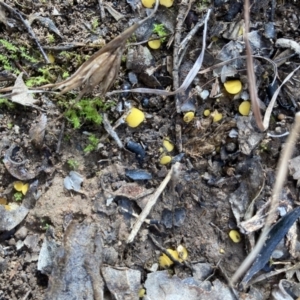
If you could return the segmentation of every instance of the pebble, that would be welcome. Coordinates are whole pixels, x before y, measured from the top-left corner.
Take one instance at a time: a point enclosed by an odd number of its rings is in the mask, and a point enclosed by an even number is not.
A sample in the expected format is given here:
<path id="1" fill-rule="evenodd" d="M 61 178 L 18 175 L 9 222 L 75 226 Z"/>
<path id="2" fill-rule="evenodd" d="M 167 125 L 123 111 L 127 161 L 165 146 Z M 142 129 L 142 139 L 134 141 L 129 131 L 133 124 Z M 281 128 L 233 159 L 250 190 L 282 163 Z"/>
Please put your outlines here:
<path id="1" fill-rule="evenodd" d="M 15 234 L 15 238 L 18 240 L 24 240 L 28 233 L 28 232 L 27 228 L 23 226 L 24 227 L 22 227 L 19 229 L 18 230 Z"/>

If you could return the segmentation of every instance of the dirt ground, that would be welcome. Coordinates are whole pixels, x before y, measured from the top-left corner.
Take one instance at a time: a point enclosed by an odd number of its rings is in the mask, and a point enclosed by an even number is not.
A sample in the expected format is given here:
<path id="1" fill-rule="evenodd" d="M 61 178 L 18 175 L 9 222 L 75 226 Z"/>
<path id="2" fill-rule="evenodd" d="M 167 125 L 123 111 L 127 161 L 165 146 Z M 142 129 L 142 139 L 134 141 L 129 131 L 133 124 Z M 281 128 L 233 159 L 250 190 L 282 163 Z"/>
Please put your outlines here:
<path id="1" fill-rule="evenodd" d="M 209 8 L 213 8 L 208 24 L 207 45 L 201 70 L 184 94 L 178 97 L 126 92 L 105 97 L 97 97 L 101 91 L 98 85 L 83 96 L 87 104 L 73 104 L 80 88 L 61 95 L 47 92 L 34 93 L 35 104 L 28 104 L 28 96 L 0 98 L 0 211 L 0 300 L 23 299 L 139 299 L 138 293 L 145 287 L 144 299 L 176 299 L 175 286 L 185 292 L 180 299 L 300 299 L 299 272 L 275 274 L 243 289 L 229 289 L 228 281 L 253 247 L 264 222 L 266 204 L 271 196 L 278 159 L 299 107 L 299 70 L 282 89 L 272 112 L 268 130 L 262 133 L 256 126 L 253 114 L 243 116 L 239 110 L 240 103 L 249 99 L 247 70 L 245 57 L 243 5 L 238 1 L 175 1 L 171 8 L 160 6 L 155 16 L 144 24 L 127 40 L 118 73 L 110 91 L 142 87 L 172 91 L 181 85 L 202 50 L 203 23 L 180 52 L 182 57 L 176 79 L 172 63 L 174 59 L 174 36 L 180 32 L 182 40 L 204 19 Z M 72 75 L 93 54 L 147 14 L 139 0 L 129 1 L 7 1 L 0 2 L 0 74 L 1 96 L 12 92 L 5 88 L 15 86 L 21 72 L 28 88 L 38 90 L 41 85 L 62 81 Z M 299 64 L 300 4 L 296 1 L 263 1 L 251 1 L 250 43 L 253 50 L 257 90 L 263 115 L 274 93 L 274 64 L 278 70 L 276 77 L 277 87 Z M 270 267 L 258 274 L 265 274 L 284 267 L 296 265 L 299 260 L 298 222 L 272 254 Z M 115 129 L 123 148 L 107 132 L 101 123 L 104 112 L 113 127 L 130 105 L 143 111 L 146 119 L 134 129 L 123 123 Z M 292 164 L 280 200 L 280 209 L 289 212 L 299 205 L 297 164 Z M 143 223 L 132 243 L 126 243 L 136 219 L 175 164 L 179 166 L 146 218 L 149 223 Z M 177 262 L 165 270 L 158 262 L 163 250 L 176 249 L 180 244 L 188 250 L 187 261 Z M 146 41 L 157 38 L 153 31 L 154 24 L 164 24 L 165 35 L 159 50 L 150 49 Z M 232 94 L 225 91 L 224 82 L 237 79 L 242 85 L 242 91 Z M 228 235 L 234 229 L 241 235 L 237 243 Z M 186 113 L 192 111 L 196 116 L 189 122 L 185 122 Z M 40 44 L 51 63 L 47 64 L 36 42 Z M 162 165 L 161 156 L 171 156 L 172 162 Z M 27 193 L 17 188 L 17 180 L 22 187 L 30 184 Z M 158 296 L 149 286 L 162 286 Z M 234 58 L 233 62 L 218 67 L 214 65 Z M 178 16 L 184 16 L 185 20 L 178 30 Z M 292 158 L 300 156 L 298 143 Z M 165 141 L 171 143 L 175 148 L 168 151 Z M 280 42 L 280 38 L 292 41 L 288 45 Z M 249 206 L 253 207 L 251 216 L 247 215 Z M 253 224 L 246 221 L 257 216 Z M 27 29 L 33 30 L 35 41 Z M 89 116 L 85 107 L 92 107 Z M 214 119 L 222 113 L 220 120 Z"/>

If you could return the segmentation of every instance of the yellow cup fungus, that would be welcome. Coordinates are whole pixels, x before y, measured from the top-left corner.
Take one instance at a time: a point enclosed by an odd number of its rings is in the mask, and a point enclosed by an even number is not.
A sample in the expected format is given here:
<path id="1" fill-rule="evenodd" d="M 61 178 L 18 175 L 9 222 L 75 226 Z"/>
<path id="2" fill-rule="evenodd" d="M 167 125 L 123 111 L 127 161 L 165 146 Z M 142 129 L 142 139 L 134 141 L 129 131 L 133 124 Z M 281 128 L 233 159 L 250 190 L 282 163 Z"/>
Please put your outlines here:
<path id="1" fill-rule="evenodd" d="M 238 94 L 242 89 L 242 84 L 240 80 L 231 80 L 226 82 L 225 81 L 224 86 L 226 90 L 229 94 Z"/>
<path id="2" fill-rule="evenodd" d="M 188 256 L 188 254 L 187 250 L 184 246 L 180 245 L 177 248 L 177 250 L 167 249 L 167 252 L 176 260 L 180 262 L 182 262 L 186 260 Z M 165 254 L 162 254 L 159 258 L 159 264 L 161 268 L 167 268 L 173 265 L 173 261 Z"/>
<path id="3" fill-rule="evenodd" d="M 28 191 L 29 185 L 28 183 L 25 184 L 20 181 L 16 181 L 15 183 L 14 181 L 14 189 L 19 192 L 22 192 L 23 195 L 26 195 L 27 191 Z"/>
<path id="4" fill-rule="evenodd" d="M 207 117 L 210 115 L 210 111 L 211 110 L 208 109 L 204 110 L 203 114 L 206 118 Z"/>
<path id="5" fill-rule="evenodd" d="M 250 101 L 243 101 L 239 106 L 239 113 L 244 116 L 248 116 L 250 112 L 251 105 Z"/>
<path id="6" fill-rule="evenodd" d="M 174 1 L 175 0 L 160 0 L 160 5 L 164 6 L 168 8 L 172 6 Z"/>
<path id="7" fill-rule="evenodd" d="M 232 230 L 229 232 L 229 236 L 231 240 L 235 243 L 239 243 L 241 241 L 241 237 L 240 233 L 236 230 Z"/>
<path id="8" fill-rule="evenodd" d="M 147 8 L 152 8 L 154 5 L 156 1 L 154 0 L 141 0 L 143 6 Z"/>
<path id="9" fill-rule="evenodd" d="M 130 127 L 134 128 L 138 126 L 144 121 L 145 117 L 144 113 L 140 110 L 134 107 L 130 109 L 129 113 L 126 118 L 125 120 L 129 127 Z"/>
<path id="10" fill-rule="evenodd" d="M 143 298 L 145 296 L 146 292 L 147 291 L 143 288 L 142 287 L 139 291 L 138 296 L 139 298 Z"/>
<path id="11" fill-rule="evenodd" d="M 192 111 L 185 113 L 183 117 L 184 122 L 188 123 L 192 121 L 194 119 L 195 113 Z"/>
<path id="12" fill-rule="evenodd" d="M 216 110 L 211 114 L 213 117 L 213 121 L 214 123 L 219 121 L 222 120 L 223 116 L 222 117 L 222 113 L 220 113 Z"/>
<path id="13" fill-rule="evenodd" d="M 161 46 L 161 40 L 159 39 L 156 39 L 148 41 L 148 45 L 150 48 L 155 50 L 160 48 Z"/>
<path id="14" fill-rule="evenodd" d="M 174 147 L 174 144 L 169 141 L 168 139 L 164 139 L 163 142 L 163 147 L 164 147 L 166 151 L 170 152 L 173 151 Z"/>
<path id="15" fill-rule="evenodd" d="M 173 262 L 166 254 L 162 254 L 159 258 L 159 264 L 161 268 L 167 268 L 174 264 L 173 263 Z M 167 252 L 176 260 L 179 260 L 178 253 L 176 250 L 168 249 L 167 248 Z"/>
<path id="16" fill-rule="evenodd" d="M 160 164 L 165 165 L 171 162 L 172 158 L 171 156 L 167 155 L 163 155 L 160 160 Z"/>
<path id="17" fill-rule="evenodd" d="M 186 260 L 188 256 L 188 254 L 187 250 L 184 246 L 180 245 L 177 248 L 178 258 L 179 256 L 179 261 L 182 262 Z"/>

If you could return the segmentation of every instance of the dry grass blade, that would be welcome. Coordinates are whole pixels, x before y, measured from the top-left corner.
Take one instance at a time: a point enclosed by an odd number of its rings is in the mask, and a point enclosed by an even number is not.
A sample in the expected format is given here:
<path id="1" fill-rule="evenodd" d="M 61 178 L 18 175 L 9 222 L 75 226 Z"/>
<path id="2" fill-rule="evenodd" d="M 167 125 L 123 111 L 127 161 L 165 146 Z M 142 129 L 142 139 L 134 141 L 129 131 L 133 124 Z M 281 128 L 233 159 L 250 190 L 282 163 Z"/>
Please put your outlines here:
<path id="1" fill-rule="evenodd" d="M 286 77 L 282 83 L 277 89 L 274 94 L 271 100 L 265 113 L 264 118 L 263 125 L 265 130 L 267 130 L 269 126 L 269 123 L 271 115 L 275 102 L 280 91 L 283 85 L 289 81 L 294 74 L 300 67 L 299 65 L 295 70 L 294 70 Z"/>
<path id="2" fill-rule="evenodd" d="M 97 86 L 99 85 L 101 95 L 105 95 L 108 90 L 110 89 L 116 78 L 120 67 L 122 55 L 125 49 L 126 40 L 134 33 L 137 28 L 150 18 L 152 18 L 156 11 L 158 6 L 158 0 L 156 0 L 155 8 L 151 14 L 146 18 L 136 23 L 129 28 L 94 54 L 69 78 L 64 81 L 54 84 L 43 85 L 41 88 L 52 88 L 61 90 L 61 95 L 71 90 L 78 88 L 83 87 L 77 98 L 80 99 L 85 94 L 93 90 Z"/>
<path id="3" fill-rule="evenodd" d="M 276 178 L 272 194 L 269 212 L 264 228 L 257 243 L 251 253 L 247 257 L 232 277 L 230 283 L 232 285 L 236 282 L 241 275 L 246 272 L 260 251 L 270 231 L 271 224 L 274 220 L 274 216 L 278 206 L 279 200 L 278 198 L 281 191 L 287 174 L 288 168 L 288 162 L 292 155 L 297 138 L 300 131 L 300 112 L 296 113 L 294 125 L 288 138 L 283 149 L 278 166 L 275 178 Z"/>
<path id="4" fill-rule="evenodd" d="M 259 102 L 257 94 L 256 83 L 253 62 L 252 53 L 250 43 L 248 37 L 249 30 L 250 16 L 249 18 L 250 14 L 249 0 L 245 0 L 244 11 L 245 29 L 245 33 L 244 38 L 247 54 L 247 60 L 246 58 L 247 65 L 247 71 L 249 86 L 249 91 L 251 100 L 252 108 L 256 122 L 257 125 L 260 130 L 263 131 L 265 130 L 263 123 L 262 118 L 260 111 Z"/>

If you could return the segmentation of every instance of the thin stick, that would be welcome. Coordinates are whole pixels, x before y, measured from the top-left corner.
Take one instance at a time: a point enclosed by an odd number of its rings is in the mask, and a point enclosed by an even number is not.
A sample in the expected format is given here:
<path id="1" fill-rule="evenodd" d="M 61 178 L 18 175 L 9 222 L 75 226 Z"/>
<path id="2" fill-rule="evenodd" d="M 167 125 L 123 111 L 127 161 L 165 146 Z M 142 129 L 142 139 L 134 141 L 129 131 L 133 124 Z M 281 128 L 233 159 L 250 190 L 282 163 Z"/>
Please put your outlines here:
<path id="1" fill-rule="evenodd" d="M 59 137 L 57 144 L 56 152 L 57 154 L 60 153 L 61 144 L 64 133 L 65 125 L 65 120 L 63 120 L 61 127 L 61 129 Z"/>
<path id="2" fill-rule="evenodd" d="M 146 205 L 136 221 L 130 234 L 127 240 L 127 243 L 131 243 L 134 239 L 138 232 L 142 224 L 145 220 L 150 212 L 152 208 L 156 203 L 159 197 L 165 188 L 172 177 L 173 173 L 177 171 L 180 165 L 178 162 L 173 165 L 171 169 L 154 194 L 149 199 Z"/>
<path id="3" fill-rule="evenodd" d="M 252 108 L 256 122 L 257 125 L 260 130 L 263 131 L 265 130 L 262 120 L 262 117 L 260 111 L 259 102 L 257 94 L 256 83 L 252 54 L 250 43 L 248 37 L 249 32 L 250 14 L 249 0 L 245 0 L 244 11 L 245 28 L 245 32 L 244 39 L 246 48 L 247 56 L 246 63 L 247 61 L 247 71 L 249 86 L 249 92 L 251 100 Z"/>
<path id="4" fill-rule="evenodd" d="M 300 131 L 300 111 L 295 116 L 295 121 L 290 134 L 284 146 L 277 169 L 276 176 L 275 175 L 276 180 L 273 189 L 271 200 L 269 213 L 263 230 L 257 243 L 253 249 L 232 277 L 229 284 L 233 285 L 243 273 L 245 273 L 259 253 L 269 233 L 271 225 L 274 220 L 279 201 L 278 197 L 283 187 L 288 170 L 288 162 L 292 155 L 297 138 Z"/>
<path id="5" fill-rule="evenodd" d="M 176 20 L 177 20 L 175 31 L 174 39 L 173 60 L 173 73 L 172 71 L 173 79 L 173 89 L 176 90 L 178 89 L 180 85 L 179 78 L 179 59 L 180 45 L 182 28 L 184 20 L 184 17 L 187 10 L 189 0 L 184 0 L 182 1 L 181 1 L 179 10 L 178 15 Z M 178 114 L 179 113 L 181 112 L 180 109 L 181 104 L 180 103 L 180 99 L 179 95 L 175 95 L 176 110 Z"/>
<path id="6" fill-rule="evenodd" d="M 100 17 L 102 22 L 104 22 L 106 16 L 105 15 L 105 11 L 103 5 L 103 0 L 98 0 L 99 7 L 100 13 Z"/>
<path id="7" fill-rule="evenodd" d="M 114 139 L 117 144 L 121 149 L 124 148 L 123 144 L 117 134 L 114 130 L 110 124 L 106 113 L 103 113 L 103 124 L 105 129 L 110 136 Z"/>
<path id="8" fill-rule="evenodd" d="M 248 285 L 252 285 L 253 284 L 269 278 L 277 275 L 284 272 L 288 272 L 288 271 L 300 269 L 300 263 L 298 263 L 292 266 L 290 266 L 284 267 L 284 268 L 269 272 L 270 273 L 263 274 L 255 278 L 254 280 L 250 281 Z"/>

